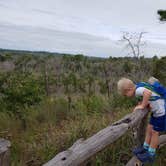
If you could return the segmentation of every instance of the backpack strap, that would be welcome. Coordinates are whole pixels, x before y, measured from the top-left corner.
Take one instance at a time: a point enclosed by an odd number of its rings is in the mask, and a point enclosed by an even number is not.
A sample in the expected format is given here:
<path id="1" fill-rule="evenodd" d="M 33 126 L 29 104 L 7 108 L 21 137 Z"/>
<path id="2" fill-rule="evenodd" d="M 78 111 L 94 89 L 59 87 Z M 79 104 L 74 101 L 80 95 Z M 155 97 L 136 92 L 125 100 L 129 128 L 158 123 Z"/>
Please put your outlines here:
<path id="1" fill-rule="evenodd" d="M 156 92 L 154 88 L 151 84 L 144 82 L 138 82 L 140 83 L 136 83 L 136 89 L 140 87 L 143 87 L 149 90 L 150 90 L 158 95 L 160 96 L 151 96 L 149 100 L 151 101 L 155 101 L 162 98 L 160 94 Z"/>

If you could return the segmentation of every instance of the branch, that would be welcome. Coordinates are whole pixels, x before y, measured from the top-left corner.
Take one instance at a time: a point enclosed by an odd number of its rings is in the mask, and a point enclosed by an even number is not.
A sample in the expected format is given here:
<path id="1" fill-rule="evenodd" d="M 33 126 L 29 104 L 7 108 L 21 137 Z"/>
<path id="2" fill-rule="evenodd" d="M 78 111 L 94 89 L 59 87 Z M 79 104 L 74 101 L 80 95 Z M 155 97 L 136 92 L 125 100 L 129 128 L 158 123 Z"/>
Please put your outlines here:
<path id="1" fill-rule="evenodd" d="M 127 41 L 132 50 L 134 57 L 136 57 L 136 53 L 133 45 L 131 42 L 131 38 L 132 37 L 128 38 L 124 35 L 123 34 L 123 39 Z"/>
<path id="2" fill-rule="evenodd" d="M 136 45 L 137 51 L 137 59 L 139 57 L 140 53 L 141 40 L 144 33 L 145 34 L 147 32 L 141 32 L 139 35 L 138 41 Z"/>

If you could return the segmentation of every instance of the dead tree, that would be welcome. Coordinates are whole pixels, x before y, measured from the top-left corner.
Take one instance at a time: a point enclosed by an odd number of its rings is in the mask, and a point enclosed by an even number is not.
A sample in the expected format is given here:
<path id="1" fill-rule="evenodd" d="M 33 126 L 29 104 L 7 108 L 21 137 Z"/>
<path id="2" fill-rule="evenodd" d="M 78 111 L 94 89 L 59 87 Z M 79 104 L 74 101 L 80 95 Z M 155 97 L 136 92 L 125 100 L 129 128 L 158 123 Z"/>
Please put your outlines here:
<path id="1" fill-rule="evenodd" d="M 121 40 L 119 40 L 127 44 L 124 46 L 132 51 L 128 54 L 131 55 L 135 58 L 138 59 L 141 55 L 141 53 L 144 53 L 140 51 L 140 48 L 146 44 L 146 43 L 142 41 L 143 37 L 143 36 L 146 32 L 135 33 L 123 32 L 123 35 Z"/>

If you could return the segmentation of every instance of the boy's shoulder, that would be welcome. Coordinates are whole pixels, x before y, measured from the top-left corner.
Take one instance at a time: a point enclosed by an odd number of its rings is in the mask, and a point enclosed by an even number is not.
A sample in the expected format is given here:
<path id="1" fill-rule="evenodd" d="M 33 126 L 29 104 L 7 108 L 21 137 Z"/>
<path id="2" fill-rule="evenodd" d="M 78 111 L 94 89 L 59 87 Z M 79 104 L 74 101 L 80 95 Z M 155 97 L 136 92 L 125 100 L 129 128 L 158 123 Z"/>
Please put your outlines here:
<path id="1" fill-rule="evenodd" d="M 136 84 L 136 91 L 141 91 L 142 92 L 147 89 L 153 93 L 154 92 L 154 88 L 151 84 L 144 82 L 139 82 L 137 83 Z"/>
<path id="2" fill-rule="evenodd" d="M 136 87 L 135 92 L 135 96 L 143 96 L 144 90 L 147 88 L 143 87 Z"/>

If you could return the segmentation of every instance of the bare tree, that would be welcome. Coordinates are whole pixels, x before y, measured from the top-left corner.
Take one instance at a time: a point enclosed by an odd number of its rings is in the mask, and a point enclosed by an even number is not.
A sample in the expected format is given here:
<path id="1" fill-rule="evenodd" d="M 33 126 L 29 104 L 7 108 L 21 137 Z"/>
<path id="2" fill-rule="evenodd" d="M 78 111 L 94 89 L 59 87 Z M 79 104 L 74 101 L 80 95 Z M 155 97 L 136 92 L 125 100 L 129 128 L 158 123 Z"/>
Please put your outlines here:
<path id="1" fill-rule="evenodd" d="M 121 40 L 119 40 L 127 44 L 124 46 L 132 51 L 128 54 L 131 55 L 136 58 L 139 58 L 140 56 L 143 52 L 140 51 L 140 48 L 145 45 L 147 44 L 143 41 L 142 42 L 143 36 L 146 32 L 135 33 L 123 32 L 123 35 Z"/>

